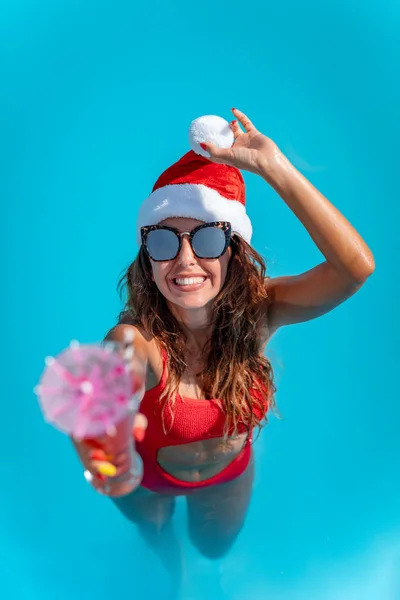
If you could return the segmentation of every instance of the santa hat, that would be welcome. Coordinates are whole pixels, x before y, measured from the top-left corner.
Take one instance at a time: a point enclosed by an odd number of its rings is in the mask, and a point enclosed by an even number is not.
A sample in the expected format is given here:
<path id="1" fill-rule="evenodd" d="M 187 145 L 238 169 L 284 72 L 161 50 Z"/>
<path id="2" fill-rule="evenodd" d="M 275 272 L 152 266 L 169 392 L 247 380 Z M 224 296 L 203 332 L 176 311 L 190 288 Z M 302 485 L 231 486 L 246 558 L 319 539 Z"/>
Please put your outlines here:
<path id="1" fill-rule="evenodd" d="M 205 141 L 221 148 L 230 148 L 234 141 L 233 133 L 228 122 L 218 116 L 204 116 L 192 121 L 189 130 L 189 144 L 192 149 L 162 174 L 157 181 L 150 196 L 143 202 L 139 210 L 137 221 L 137 241 L 140 246 L 140 227 L 156 224 L 170 217 L 183 217 L 196 219 L 204 222 L 219 221 L 230 221 L 233 232 L 238 234 L 250 244 L 252 232 L 251 221 L 246 213 L 245 202 L 245 187 L 242 175 L 238 169 L 227 165 L 213 163 L 206 157 L 210 155 L 199 145 Z"/>

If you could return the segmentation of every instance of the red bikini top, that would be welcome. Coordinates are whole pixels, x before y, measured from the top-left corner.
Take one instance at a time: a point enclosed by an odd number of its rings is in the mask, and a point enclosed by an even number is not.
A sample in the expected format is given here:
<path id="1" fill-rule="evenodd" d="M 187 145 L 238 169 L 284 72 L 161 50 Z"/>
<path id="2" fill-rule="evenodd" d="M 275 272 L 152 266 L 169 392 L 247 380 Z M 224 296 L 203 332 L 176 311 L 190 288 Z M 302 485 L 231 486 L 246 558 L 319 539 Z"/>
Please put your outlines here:
<path id="1" fill-rule="evenodd" d="M 144 440 L 140 444 L 141 448 L 156 457 L 159 448 L 172 445 L 180 445 L 212 438 L 223 437 L 226 420 L 226 416 L 223 406 L 222 401 L 217 399 L 201 400 L 190 398 L 177 394 L 173 407 L 167 406 L 164 410 L 164 402 L 159 401 L 162 392 L 166 386 L 167 378 L 167 359 L 166 352 L 162 350 L 163 371 L 161 379 L 158 385 L 151 389 L 146 391 L 140 405 L 140 412 L 148 418 L 148 426 Z M 237 430 L 239 434 L 248 432 L 248 427 L 243 423 L 239 423 Z M 265 412 L 267 412 L 267 402 Z"/>

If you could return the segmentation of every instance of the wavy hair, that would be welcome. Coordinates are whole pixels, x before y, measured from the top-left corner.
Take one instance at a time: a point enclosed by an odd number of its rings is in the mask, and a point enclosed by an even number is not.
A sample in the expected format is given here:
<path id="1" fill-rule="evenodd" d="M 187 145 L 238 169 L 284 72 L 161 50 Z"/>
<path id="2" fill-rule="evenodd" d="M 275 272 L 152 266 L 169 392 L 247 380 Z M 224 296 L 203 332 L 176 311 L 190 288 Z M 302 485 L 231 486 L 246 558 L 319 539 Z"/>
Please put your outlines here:
<path id="1" fill-rule="evenodd" d="M 231 240 L 232 253 L 224 285 L 213 302 L 213 316 L 214 328 L 211 338 L 203 351 L 205 369 L 196 375 L 206 398 L 218 398 L 222 400 L 226 418 L 225 434 L 236 430 L 239 423 L 244 423 L 248 430 L 265 422 L 267 409 L 275 409 L 274 395 L 276 390 L 271 362 L 260 353 L 260 332 L 265 325 L 266 318 L 265 311 L 269 301 L 265 283 L 266 266 L 262 257 L 239 236 L 234 235 Z M 168 358 L 168 380 L 160 399 L 163 404 L 163 410 L 168 407 L 173 415 L 173 408 L 180 381 L 186 368 L 185 353 L 186 335 L 168 308 L 167 302 L 152 279 L 152 266 L 142 246 L 136 258 L 118 282 L 118 289 L 121 296 L 126 289 L 126 302 L 118 320 L 137 325 L 157 341 L 160 348 L 164 349 Z M 263 305 L 263 315 L 259 309 Z"/>

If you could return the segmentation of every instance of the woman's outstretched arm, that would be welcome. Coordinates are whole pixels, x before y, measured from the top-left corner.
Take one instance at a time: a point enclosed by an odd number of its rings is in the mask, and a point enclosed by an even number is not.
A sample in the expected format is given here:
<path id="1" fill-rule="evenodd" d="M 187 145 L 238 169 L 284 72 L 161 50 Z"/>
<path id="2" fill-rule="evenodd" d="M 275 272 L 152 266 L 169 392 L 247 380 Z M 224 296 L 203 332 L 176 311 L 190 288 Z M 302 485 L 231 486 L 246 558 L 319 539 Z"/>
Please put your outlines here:
<path id="1" fill-rule="evenodd" d="M 284 156 L 280 155 L 274 164 L 262 169 L 260 174 L 275 190 L 302 223 L 326 260 L 308 271 L 296 276 L 273 278 L 266 281 L 271 300 L 269 311 L 269 322 L 272 329 L 285 325 L 309 320 L 320 316 L 331 310 L 354 294 L 364 283 L 373 272 L 375 267 L 374 259 L 371 251 L 360 235 L 348 221 Z"/>
<path id="2" fill-rule="evenodd" d="M 270 334 L 281 326 L 313 319 L 331 310 L 354 294 L 374 271 L 375 265 L 372 253 L 363 239 L 348 221 L 290 162 L 271 139 L 259 132 L 245 114 L 236 109 L 232 109 L 237 120 L 230 124 L 235 137 L 235 143 L 230 149 L 217 148 L 211 144 L 202 144 L 212 161 L 226 164 L 258 174 L 275 190 L 302 223 L 326 260 L 308 271 L 299 275 L 267 279 L 266 284 L 269 294 L 268 315 Z"/>

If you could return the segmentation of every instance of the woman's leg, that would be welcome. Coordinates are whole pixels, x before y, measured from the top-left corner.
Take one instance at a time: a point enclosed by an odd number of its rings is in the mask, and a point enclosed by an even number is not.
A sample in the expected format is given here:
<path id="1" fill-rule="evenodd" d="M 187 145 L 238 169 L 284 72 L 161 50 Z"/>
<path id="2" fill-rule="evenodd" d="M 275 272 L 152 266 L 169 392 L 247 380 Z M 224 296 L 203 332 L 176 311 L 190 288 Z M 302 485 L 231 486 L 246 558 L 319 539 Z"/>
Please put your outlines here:
<path id="1" fill-rule="evenodd" d="M 188 526 L 190 538 L 199 551 L 205 556 L 212 559 L 222 557 L 230 549 L 237 537 L 244 522 L 250 500 L 254 476 L 254 459 L 252 455 L 249 465 L 244 473 L 231 482 L 202 489 L 191 495 L 187 496 L 188 516 L 189 522 Z"/>
<path id="2" fill-rule="evenodd" d="M 128 496 L 113 499 L 114 504 L 127 519 L 135 524 L 140 534 L 150 548 L 156 553 L 171 576 L 174 592 L 179 589 L 182 578 L 182 568 L 183 562 L 180 544 L 176 536 L 173 526 L 172 518 L 175 506 L 175 497 L 152 493 L 144 488 L 140 488 Z"/>

